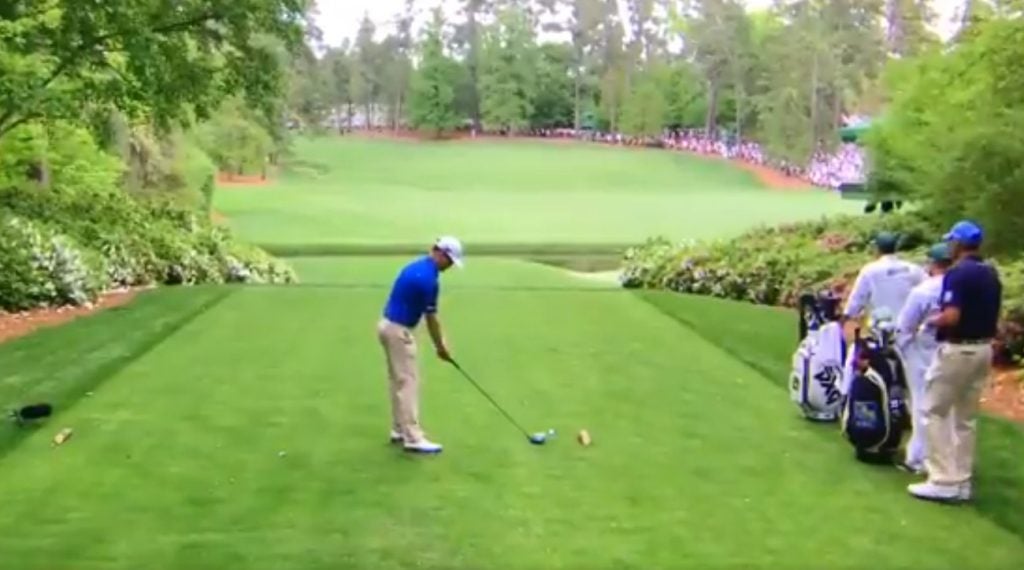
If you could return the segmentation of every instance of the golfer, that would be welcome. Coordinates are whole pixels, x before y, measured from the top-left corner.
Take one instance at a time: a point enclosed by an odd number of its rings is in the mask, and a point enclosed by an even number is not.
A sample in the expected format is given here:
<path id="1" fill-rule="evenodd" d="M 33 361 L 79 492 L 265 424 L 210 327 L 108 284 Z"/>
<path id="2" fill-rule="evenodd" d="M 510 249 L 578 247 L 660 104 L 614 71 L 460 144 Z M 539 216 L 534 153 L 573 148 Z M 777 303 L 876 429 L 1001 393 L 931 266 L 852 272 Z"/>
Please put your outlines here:
<path id="1" fill-rule="evenodd" d="M 929 324 L 938 329 L 939 348 L 925 378 L 926 465 L 928 481 L 908 486 L 910 494 L 921 499 L 943 501 L 966 501 L 972 498 L 972 482 L 976 437 L 976 417 L 982 392 L 991 370 L 992 342 L 996 334 L 1001 307 L 1002 287 L 997 271 L 982 260 L 979 251 L 983 238 L 982 229 L 971 221 L 957 222 L 945 237 L 950 244 L 955 263 L 944 277 L 940 304 L 941 312 L 929 320 Z"/>
<path id="2" fill-rule="evenodd" d="M 419 376 L 417 366 L 417 345 L 413 331 L 424 317 L 429 333 L 439 358 L 451 362 L 451 356 L 443 336 L 440 322 L 437 315 L 440 273 L 455 265 L 461 267 L 463 254 L 461 243 L 455 237 L 442 237 L 435 242 L 429 254 L 412 261 L 401 270 L 394 283 L 378 327 L 378 337 L 386 355 L 392 411 L 391 443 L 402 443 L 406 451 L 421 453 L 439 453 L 443 447 L 427 439 L 419 423 Z"/>
<path id="3" fill-rule="evenodd" d="M 923 421 L 925 412 L 925 374 L 933 359 L 938 347 L 935 328 L 927 325 L 927 320 L 939 313 L 943 279 L 952 262 L 950 248 L 945 242 L 931 246 L 928 252 L 930 277 L 913 289 L 899 315 L 897 323 L 897 344 L 903 357 L 911 396 L 912 433 L 901 468 L 914 474 L 925 474 L 925 448 L 926 435 Z"/>

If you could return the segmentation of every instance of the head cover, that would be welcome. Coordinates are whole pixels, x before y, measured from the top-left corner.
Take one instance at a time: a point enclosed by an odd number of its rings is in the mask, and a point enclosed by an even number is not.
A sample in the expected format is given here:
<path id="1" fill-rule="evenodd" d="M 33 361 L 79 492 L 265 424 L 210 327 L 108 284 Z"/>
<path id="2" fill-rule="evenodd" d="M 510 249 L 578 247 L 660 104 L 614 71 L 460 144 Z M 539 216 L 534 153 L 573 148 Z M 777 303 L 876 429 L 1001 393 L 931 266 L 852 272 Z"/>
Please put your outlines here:
<path id="1" fill-rule="evenodd" d="M 970 221 L 964 220 L 956 223 L 944 237 L 945 241 L 955 241 L 967 246 L 976 246 L 980 245 L 983 239 L 983 232 L 980 226 Z"/>
<path id="2" fill-rule="evenodd" d="M 881 251 L 889 253 L 894 252 L 897 248 L 899 237 L 895 233 L 889 232 L 880 232 L 875 238 L 876 247 Z"/>
<path id="3" fill-rule="evenodd" d="M 931 246 L 927 252 L 927 256 L 930 261 L 937 263 L 948 263 L 952 261 L 952 257 L 950 249 L 947 243 L 938 243 Z"/>
<path id="4" fill-rule="evenodd" d="M 457 238 L 449 236 L 440 237 L 433 246 L 442 252 L 458 267 L 462 267 L 464 263 L 463 260 L 463 248 L 461 243 Z"/>

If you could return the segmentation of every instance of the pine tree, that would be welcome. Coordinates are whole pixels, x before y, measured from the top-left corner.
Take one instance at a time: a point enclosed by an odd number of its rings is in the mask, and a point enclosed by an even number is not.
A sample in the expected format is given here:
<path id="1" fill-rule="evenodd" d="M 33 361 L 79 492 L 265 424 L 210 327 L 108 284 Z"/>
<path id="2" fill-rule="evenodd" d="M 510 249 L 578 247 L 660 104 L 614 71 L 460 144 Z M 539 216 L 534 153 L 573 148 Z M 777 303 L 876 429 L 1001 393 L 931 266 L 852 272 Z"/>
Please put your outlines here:
<path id="1" fill-rule="evenodd" d="M 430 131 L 436 138 L 440 138 L 446 131 L 458 124 L 455 112 L 455 84 L 454 62 L 444 54 L 444 15 L 439 8 L 433 11 L 433 17 L 425 32 L 424 39 L 420 46 L 421 61 L 413 77 L 409 105 L 411 124 L 417 129 Z"/>

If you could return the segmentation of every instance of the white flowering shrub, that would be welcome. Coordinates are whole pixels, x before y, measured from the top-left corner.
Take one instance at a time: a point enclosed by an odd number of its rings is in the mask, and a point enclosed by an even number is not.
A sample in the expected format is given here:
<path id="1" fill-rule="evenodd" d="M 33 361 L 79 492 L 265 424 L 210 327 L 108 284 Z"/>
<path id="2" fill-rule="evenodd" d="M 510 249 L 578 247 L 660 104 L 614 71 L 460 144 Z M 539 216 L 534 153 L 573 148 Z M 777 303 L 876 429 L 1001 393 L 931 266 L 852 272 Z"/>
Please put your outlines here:
<path id="1" fill-rule="evenodd" d="M 86 304 L 104 290 L 153 284 L 186 285 L 215 283 L 284 284 L 297 282 L 296 273 L 286 264 L 273 258 L 260 249 L 237 242 L 227 230 L 204 223 L 192 213 L 163 206 L 149 207 L 125 195 L 74 196 L 42 192 L 23 194 L 10 190 L 0 190 L 0 297 L 0 310 L 12 311 L 50 305 Z"/>
<path id="2" fill-rule="evenodd" d="M 0 308 L 7 311 L 22 310 L 45 305 L 82 305 L 91 302 L 107 283 L 105 265 L 99 256 L 82 248 L 69 238 L 55 233 L 41 225 L 13 216 L 0 217 Z"/>

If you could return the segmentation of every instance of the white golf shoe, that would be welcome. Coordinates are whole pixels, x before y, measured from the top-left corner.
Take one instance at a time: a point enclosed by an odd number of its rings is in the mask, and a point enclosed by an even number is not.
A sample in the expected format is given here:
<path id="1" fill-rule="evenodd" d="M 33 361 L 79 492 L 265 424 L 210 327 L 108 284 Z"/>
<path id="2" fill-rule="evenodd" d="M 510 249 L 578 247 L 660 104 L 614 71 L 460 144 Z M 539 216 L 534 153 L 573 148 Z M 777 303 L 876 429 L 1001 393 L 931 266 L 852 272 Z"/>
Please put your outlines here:
<path id="1" fill-rule="evenodd" d="M 441 444 L 435 443 L 425 439 L 414 442 L 405 442 L 403 446 L 405 451 L 409 452 L 427 454 L 433 454 L 440 453 L 444 447 Z"/>
<path id="2" fill-rule="evenodd" d="M 914 463 L 905 461 L 897 465 L 897 468 L 903 471 L 911 474 L 920 476 L 927 475 L 927 472 L 923 464 L 919 463 Z"/>
<path id="3" fill-rule="evenodd" d="M 910 484 L 907 489 L 910 494 L 919 499 L 940 502 L 954 503 L 961 501 L 962 487 L 959 485 L 942 485 L 929 482 Z"/>
<path id="4" fill-rule="evenodd" d="M 389 437 L 390 443 L 395 444 L 402 443 L 404 442 L 404 438 L 401 433 L 395 430 L 391 430 Z"/>
<path id="5" fill-rule="evenodd" d="M 959 493 L 958 500 L 964 502 L 970 502 L 973 498 L 973 487 L 971 481 L 967 481 L 960 484 L 959 487 Z"/>

